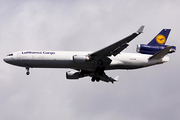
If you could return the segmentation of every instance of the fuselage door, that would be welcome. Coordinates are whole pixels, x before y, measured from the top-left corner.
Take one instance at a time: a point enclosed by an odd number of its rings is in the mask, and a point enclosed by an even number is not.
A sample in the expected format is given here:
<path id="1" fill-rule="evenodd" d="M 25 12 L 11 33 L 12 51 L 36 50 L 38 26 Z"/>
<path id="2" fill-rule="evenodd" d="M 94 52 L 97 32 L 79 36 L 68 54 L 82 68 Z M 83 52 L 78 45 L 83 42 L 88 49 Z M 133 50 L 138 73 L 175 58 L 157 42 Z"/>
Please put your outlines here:
<path id="1" fill-rule="evenodd" d="M 21 57 L 21 53 L 19 51 L 17 54 L 17 58 L 19 59 L 23 59 Z"/>

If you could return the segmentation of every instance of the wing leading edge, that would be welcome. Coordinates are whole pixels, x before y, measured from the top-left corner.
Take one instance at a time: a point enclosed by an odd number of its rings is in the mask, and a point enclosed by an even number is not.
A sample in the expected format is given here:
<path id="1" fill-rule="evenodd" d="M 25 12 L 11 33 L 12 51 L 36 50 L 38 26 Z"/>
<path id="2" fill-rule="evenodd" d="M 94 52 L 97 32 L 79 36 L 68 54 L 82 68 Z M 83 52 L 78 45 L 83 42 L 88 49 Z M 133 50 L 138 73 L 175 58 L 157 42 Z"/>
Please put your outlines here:
<path id="1" fill-rule="evenodd" d="M 90 54 L 90 56 L 89 54 L 90 58 L 97 59 L 95 60 L 100 59 L 101 59 L 105 57 L 113 55 L 114 56 L 115 56 L 125 49 L 127 46 L 128 48 L 128 44 L 126 43 L 128 43 L 135 38 L 140 34 L 143 32 L 144 26 L 141 26 L 138 30 L 138 31 L 121 40 L 120 40 L 117 42 L 102 49 Z"/>

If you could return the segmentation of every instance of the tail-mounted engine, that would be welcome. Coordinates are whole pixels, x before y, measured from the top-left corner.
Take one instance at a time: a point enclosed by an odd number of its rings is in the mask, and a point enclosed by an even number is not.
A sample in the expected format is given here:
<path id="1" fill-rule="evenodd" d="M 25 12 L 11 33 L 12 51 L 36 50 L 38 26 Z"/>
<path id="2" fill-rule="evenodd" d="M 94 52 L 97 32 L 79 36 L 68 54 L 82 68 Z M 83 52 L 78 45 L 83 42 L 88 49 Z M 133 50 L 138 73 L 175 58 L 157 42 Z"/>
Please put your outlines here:
<path id="1" fill-rule="evenodd" d="M 137 46 L 137 51 L 138 53 L 147 54 L 154 54 L 158 52 L 168 46 L 170 45 L 155 46 L 148 45 L 144 44 L 140 44 L 138 45 Z M 168 53 L 172 53 L 176 51 L 176 47 L 174 45 L 169 51 Z"/>

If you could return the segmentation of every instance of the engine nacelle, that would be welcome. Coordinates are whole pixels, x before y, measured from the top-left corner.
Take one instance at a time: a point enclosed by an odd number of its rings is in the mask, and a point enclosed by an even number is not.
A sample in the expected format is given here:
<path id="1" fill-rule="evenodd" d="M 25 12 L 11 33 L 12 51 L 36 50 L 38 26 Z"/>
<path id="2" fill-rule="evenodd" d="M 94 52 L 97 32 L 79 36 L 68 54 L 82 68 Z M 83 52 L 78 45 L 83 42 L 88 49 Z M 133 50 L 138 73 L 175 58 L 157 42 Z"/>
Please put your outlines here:
<path id="1" fill-rule="evenodd" d="M 170 45 L 155 46 L 152 46 L 144 44 L 140 44 L 138 45 L 137 46 L 137 51 L 138 53 L 149 54 L 154 54 L 158 52 L 168 46 Z M 176 51 L 176 47 L 174 45 L 169 51 L 168 53 L 172 53 Z"/>
<path id="2" fill-rule="evenodd" d="M 74 55 L 73 57 L 73 61 L 76 63 L 80 63 L 90 61 L 90 60 L 89 56 L 85 55 Z"/>
<path id="3" fill-rule="evenodd" d="M 80 72 L 69 71 L 67 72 L 66 73 L 66 78 L 69 79 L 79 79 L 80 77 Z"/>

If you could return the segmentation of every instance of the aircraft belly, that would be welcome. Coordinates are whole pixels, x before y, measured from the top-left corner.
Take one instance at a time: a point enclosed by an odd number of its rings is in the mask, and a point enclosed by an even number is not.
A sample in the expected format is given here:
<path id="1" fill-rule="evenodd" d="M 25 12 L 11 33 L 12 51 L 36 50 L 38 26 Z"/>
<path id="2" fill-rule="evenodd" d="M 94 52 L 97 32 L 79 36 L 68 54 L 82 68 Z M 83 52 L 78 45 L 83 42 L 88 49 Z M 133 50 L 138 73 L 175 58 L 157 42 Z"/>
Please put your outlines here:
<path id="1" fill-rule="evenodd" d="M 108 70 L 119 69 L 135 69 L 144 67 L 145 66 L 137 65 L 115 65 L 113 66 L 114 65 L 110 66 L 106 69 Z"/>
<path id="2" fill-rule="evenodd" d="M 72 60 L 21 60 L 23 61 L 19 60 L 15 63 L 15 64 L 22 67 L 26 67 L 28 66 L 34 68 L 70 68 L 74 69 L 89 70 L 94 70 L 96 68 L 96 64 L 86 63 L 87 62 L 83 63 L 74 63 L 74 61 Z"/>

